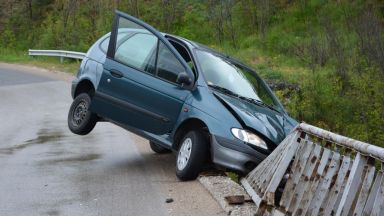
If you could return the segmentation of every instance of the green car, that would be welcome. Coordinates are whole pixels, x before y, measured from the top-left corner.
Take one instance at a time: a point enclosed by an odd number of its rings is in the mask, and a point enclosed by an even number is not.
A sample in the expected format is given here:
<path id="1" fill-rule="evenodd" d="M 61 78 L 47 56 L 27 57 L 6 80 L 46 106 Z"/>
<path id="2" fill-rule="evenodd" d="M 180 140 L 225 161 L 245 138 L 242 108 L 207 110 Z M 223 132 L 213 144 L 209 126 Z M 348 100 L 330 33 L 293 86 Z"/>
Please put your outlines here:
<path id="1" fill-rule="evenodd" d="M 152 149 L 158 153 L 177 152 L 176 167 L 176 176 L 182 180 L 195 179 L 203 168 L 210 165 L 245 174 L 266 158 L 298 123 L 290 117 L 264 81 L 250 68 L 240 62 L 200 44 L 186 39 L 160 32 L 138 19 L 121 12 L 117 11 L 111 32 L 100 38 L 88 51 L 72 84 L 72 96 L 74 100 L 68 113 L 68 126 L 73 133 L 81 135 L 88 134 L 98 121 L 109 121 L 149 140 Z"/>

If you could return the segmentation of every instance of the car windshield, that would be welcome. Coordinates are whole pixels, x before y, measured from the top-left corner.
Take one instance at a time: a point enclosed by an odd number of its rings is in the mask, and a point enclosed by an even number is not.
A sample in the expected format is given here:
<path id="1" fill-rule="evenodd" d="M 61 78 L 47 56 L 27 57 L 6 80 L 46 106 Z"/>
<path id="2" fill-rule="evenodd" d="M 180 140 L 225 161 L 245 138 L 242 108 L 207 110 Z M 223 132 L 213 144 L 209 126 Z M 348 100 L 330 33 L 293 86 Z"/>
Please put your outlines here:
<path id="1" fill-rule="evenodd" d="M 237 95 L 241 98 L 251 100 L 249 101 L 261 102 L 279 111 L 283 111 L 283 109 L 277 100 L 268 89 L 264 82 L 254 72 L 247 68 L 238 64 L 231 60 L 220 56 L 213 53 L 201 50 L 196 50 L 196 54 L 203 74 L 209 86 L 214 87 L 219 90 L 225 90 Z"/>

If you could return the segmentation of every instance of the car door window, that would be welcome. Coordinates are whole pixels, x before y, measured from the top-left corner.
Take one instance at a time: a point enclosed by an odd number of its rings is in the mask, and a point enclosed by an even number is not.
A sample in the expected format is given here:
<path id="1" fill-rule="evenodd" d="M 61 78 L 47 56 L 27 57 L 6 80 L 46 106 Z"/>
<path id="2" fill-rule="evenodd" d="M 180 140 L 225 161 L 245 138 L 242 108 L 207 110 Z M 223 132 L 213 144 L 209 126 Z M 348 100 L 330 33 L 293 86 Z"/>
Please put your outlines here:
<path id="1" fill-rule="evenodd" d="M 137 33 L 125 41 L 118 47 L 117 47 L 115 55 L 115 59 L 124 64 L 143 70 L 147 69 L 154 68 L 154 61 L 150 58 L 152 53 L 156 51 L 157 39 L 155 36 L 149 34 L 143 33 Z M 149 72 L 151 71 L 146 71 Z"/>
<path id="2" fill-rule="evenodd" d="M 159 47 L 158 55 L 157 68 L 157 74 L 159 77 L 172 82 L 176 83 L 176 81 L 178 74 L 185 71 L 185 70 L 181 63 L 180 62 L 175 56 L 163 43 L 164 42 L 160 42 Z"/>
<path id="3" fill-rule="evenodd" d="M 194 74 L 196 75 L 196 71 L 195 68 L 194 63 L 189 52 L 186 47 L 185 47 L 178 42 L 171 40 L 169 41 L 182 57 L 184 60 L 188 65 Z"/>
<path id="4" fill-rule="evenodd" d="M 158 40 L 157 37 L 142 27 L 126 19 L 120 18 L 119 21 L 118 35 L 129 35 L 117 41 L 114 58 L 121 63 L 125 64 L 132 67 L 148 72 L 153 73 L 155 72 L 155 59 L 154 57 L 156 52 Z"/>

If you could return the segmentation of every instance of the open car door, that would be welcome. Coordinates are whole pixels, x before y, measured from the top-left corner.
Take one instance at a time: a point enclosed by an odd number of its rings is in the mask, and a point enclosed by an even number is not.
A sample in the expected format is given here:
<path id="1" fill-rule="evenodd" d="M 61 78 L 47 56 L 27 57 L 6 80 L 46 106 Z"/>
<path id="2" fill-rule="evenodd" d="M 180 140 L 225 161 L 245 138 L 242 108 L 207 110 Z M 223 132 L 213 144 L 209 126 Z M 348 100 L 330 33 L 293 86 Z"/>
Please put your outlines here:
<path id="1" fill-rule="evenodd" d="M 107 119 L 118 124 L 134 129 L 142 130 L 156 134 L 165 134 L 171 132 L 177 120 L 185 100 L 189 94 L 195 82 L 195 77 L 191 69 L 181 56 L 176 50 L 160 32 L 144 22 L 136 18 L 121 12 L 117 11 L 115 17 L 112 31 L 111 32 L 107 56 L 99 84 L 95 92 L 90 109 L 94 112 Z M 181 73 L 190 79 L 188 85 L 177 83 L 178 79 Z"/>

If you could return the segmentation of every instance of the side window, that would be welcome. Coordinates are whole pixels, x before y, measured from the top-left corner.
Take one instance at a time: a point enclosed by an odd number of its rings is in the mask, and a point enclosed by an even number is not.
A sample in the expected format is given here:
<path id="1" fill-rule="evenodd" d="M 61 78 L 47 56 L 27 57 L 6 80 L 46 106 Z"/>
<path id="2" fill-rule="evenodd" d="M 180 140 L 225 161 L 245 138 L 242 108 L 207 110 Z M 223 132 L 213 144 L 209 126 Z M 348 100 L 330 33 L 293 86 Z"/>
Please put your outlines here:
<path id="1" fill-rule="evenodd" d="M 193 62 L 187 49 L 182 45 L 177 42 L 170 40 L 170 42 L 173 46 L 183 58 L 193 72 L 195 74 L 196 74 L 195 67 Z"/>
<path id="2" fill-rule="evenodd" d="M 110 37 L 109 35 L 108 37 L 103 40 L 100 44 L 100 46 L 101 50 L 105 53 L 107 53 Z M 120 32 L 117 36 L 117 44 L 121 43 L 122 39 L 123 39 L 128 36 L 128 33 L 124 33 Z"/>
<path id="3" fill-rule="evenodd" d="M 157 70 L 157 75 L 162 78 L 168 80 L 172 82 L 176 82 L 176 81 L 178 74 L 185 71 L 184 67 L 182 65 L 179 61 L 174 55 L 163 43 L 164 42 L 160 42 L 159 47 L 158 55 Z"/>
<path id="4" fill-rule="evenodd" d="M 105 38 L 103 41 L 102 41 L 100 45 L 100 49 L 105 53 L 107 53 L 109 43 L 110 37 Z"/>
<path id="5" fill-rule="evenodd" d="M 157 39 L 154 35 L 138 33 L 124 41 L 119 47 L 117 47 L 115 55 L 115 59 L 122 63 L 129 65 L 142 70 L 149 70 L 154 67 L 154 62 L 151 57 L 154 52 L 156 52 Z"/>
<path id="6" fill-rule="evenodd" d="M 157 47 L 157 37 L 142 27 L 124 18 L 119 18 L 118 35 L 118 40 L 116 45 L 115 54 L 115 60 L 132 67 L 152 73 L 154 73 L 155 63 L 155 55 Z M 119 35 L 128 35 L 123 37 L 119 40 Z"/>

